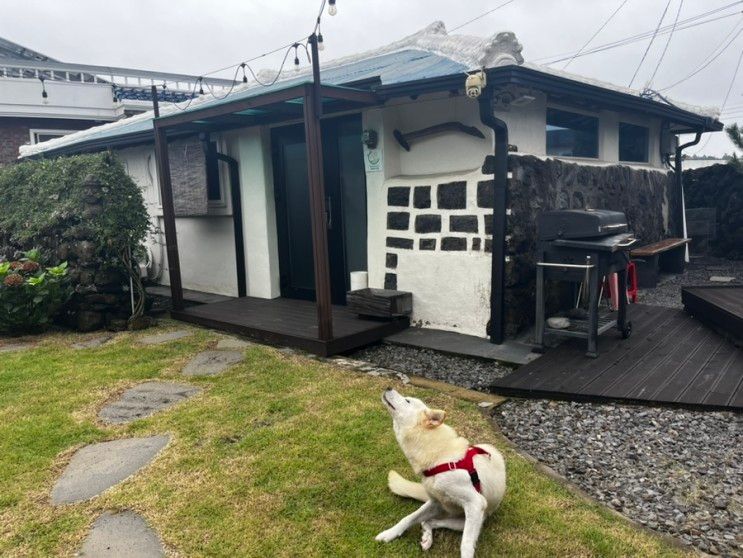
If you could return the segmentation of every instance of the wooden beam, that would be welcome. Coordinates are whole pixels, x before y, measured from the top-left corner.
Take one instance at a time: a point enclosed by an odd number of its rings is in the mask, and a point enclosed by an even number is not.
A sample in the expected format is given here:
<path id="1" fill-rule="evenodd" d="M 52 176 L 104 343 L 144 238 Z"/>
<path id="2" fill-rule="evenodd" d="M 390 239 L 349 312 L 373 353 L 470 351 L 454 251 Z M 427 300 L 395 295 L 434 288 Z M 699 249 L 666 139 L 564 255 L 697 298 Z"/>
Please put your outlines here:
<path id="1" fill-rule="evenodd" d="M 258 108 L 277 103 L 280 103 L 302 97 L 305 91 L 305 85 L 298 85 L 293 87 L 239 100 L 228 102 L 215 106 L 206 107 L 202 109 L 196 109 L 169 116 L 164 117 L 158 121 L 160 128 L 175 126 L 192 122 L 195 120 L 201 120 L 235 113 L 252 108 Z"/>
<path id="2" fill-rule="evenodd" d="M 373 92 L 341 87 L 325 86 L 320 86 L 320 93 L 323 98 L 327 98 L 354 102 L 369 105 L 373 105 L 381 103 L 380 98 Z"/>
<path id="3" fill-rule="evenodd" d="M 319 339 L 325 341 L 333 339 L 330 274 L 327 235 L 327 227 L 323 170 L 323 156 L 318 94 L 320 85 L 318 51 L 316 41 L 312 41 L 313 35 L 310 39 L 312 51 L 313 72 L 315 76 L 315 83 L 305 88 L 304 116 L 305 136 L 307 149 L 310 209 L 312 233 L 314 270 Z"/>
<path id="4" fill-rule="evenodd" d="M 160 128 L 155 122 L 155 149 L 157 172 L 160 188 L 168 263 L 171 293 L 172 307 L 177 311 L 184 309 L 183 294 L 176 231 L 175 215 L 172 188 L 167 140 L 165 130 Z"/>

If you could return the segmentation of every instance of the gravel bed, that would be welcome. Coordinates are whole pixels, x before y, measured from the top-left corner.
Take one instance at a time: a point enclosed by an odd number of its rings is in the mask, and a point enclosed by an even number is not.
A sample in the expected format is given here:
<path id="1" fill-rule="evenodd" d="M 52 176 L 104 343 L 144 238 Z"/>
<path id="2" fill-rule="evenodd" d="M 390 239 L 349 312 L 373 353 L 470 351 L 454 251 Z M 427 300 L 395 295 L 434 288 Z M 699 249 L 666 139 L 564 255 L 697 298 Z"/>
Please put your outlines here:
<path id="1" fill-rule="evenodd" d="M 681 301 L 681 287 L 693 285 L 710 285 L 743 284 L 743 261 L 736 261 L 707 257 L 699 259 L 694 259 L 686 265 L 684 274 L 664 275 L 655 289 L 639 289 L 638 302 L 645 304 L 677 308 L 683 308 Z M 709 280 L 712 276 L 733 277 L 734 281 L 730 283 L 713 282 Z"/>
<path id="2" fill-rule="evenodd" d="M 743 417 L 725 412 L 704 412 L 638 406 L 556 402 L 541 400 L 511 400 L 495 409 L 494 417 L 505 435 L 525 451 L 556 470 L 599 500 L 652 529 L 670 534 L 704 552 L 729 556 L 743 556 Z"/>
<path id="3" fill-rule="evenodd" d="M 353 354 L 353 358 L 365 361 L 377 366 L 402 372 L 406 374 L 416 375 L 453 384 L 465 388 L 486 391 L 495 379 L 504 377 L 512 372 L 513 368 L 504 365 L 497 362 L 449 355 L 430 350 L 386 344 L 380 344 L 367 347 Z"/>

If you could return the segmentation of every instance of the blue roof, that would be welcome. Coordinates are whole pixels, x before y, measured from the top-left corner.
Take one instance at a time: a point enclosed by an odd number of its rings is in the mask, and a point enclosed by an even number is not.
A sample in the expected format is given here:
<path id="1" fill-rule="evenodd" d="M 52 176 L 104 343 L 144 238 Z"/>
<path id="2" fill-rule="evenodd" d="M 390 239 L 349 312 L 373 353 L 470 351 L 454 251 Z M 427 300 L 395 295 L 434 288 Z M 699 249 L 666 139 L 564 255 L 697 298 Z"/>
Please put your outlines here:
<path id="1" fill-rule="evenodd" d="M 377 79 L 384 85 L 390 85 L 429 79 L 456 74 L 467 70 L 465 65 L 443 56 L 421 50 L 407 49 L 331 66 L 321 69 L 321 83 L 328 85 L 340 85 Z M 76 146 L 80 149 L 91 143 L 99 144 L 108 140 L 120 140 L 130 136 L 140 136 L 144 133 L 151 133 L 153 129 L 153 118 L 135 118 L 111 123 L 49 141 L 49 145 L 40 144 L 30 151 L 37 153 L 74 152 Z M 252 87 L 234 92 L 226 97 L 197 102 L 181 110 L 188 112 L 226 104 L 307 83 L 308 78 L 306 73 L 295 78 L 281 80 L 270 87 Z M 179 114 L 170 111 L 168 115 Z"/>

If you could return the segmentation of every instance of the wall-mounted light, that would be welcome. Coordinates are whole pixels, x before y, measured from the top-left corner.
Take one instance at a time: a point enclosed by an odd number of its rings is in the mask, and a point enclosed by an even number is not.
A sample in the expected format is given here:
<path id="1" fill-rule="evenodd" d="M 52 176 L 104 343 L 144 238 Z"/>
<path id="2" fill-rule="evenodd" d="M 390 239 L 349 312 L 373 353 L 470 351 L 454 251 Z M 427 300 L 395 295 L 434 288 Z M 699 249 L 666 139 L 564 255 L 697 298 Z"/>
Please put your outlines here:
<path id="1" fill-rule="evenodd" d="M 365 146 L 370 149 L 375 149 L 378 144 L 378 134 L 376 130 L 369 129 L 362 131 L 362 141 Z"/>
<path id="2" fill-rule="evenodd" d="M 47 97 L 48 99 L 48 94 L 45 88 L 45 78 L 42 76 L 39 77 L 42 85 L 42 96 L 43 102 L 46 102 Z"/>

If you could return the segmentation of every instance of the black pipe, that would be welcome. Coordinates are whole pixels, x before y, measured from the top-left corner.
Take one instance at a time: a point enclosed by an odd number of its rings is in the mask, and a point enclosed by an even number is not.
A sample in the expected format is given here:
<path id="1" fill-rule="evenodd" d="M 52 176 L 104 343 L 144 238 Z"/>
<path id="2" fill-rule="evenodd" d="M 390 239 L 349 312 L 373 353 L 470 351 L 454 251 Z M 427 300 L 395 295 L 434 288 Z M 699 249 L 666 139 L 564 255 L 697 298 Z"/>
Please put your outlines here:
<path id="1" fill-rule="evenodd" d="M 489 334 L 491 343 L 500 344 L 504 342 L 505 316 L 505 281 L 506 231 L 507 182 L 508 164 L 508 127 L 504 121 L 493 115 L 492 90 L 485 90 L 478 100 L 481 122 L 493 130 L 495 142 L 494 152 L 493 179 L 494 189 L 492 224 L 492 248 L 490 313 Z"/>
<path id="2" fill-rule="evenodd" d="M 677 146 L 675 153 L 674 168 L 676 187 L 679 202 L 677 219 L 678 219 L 676 235 L 680 238 L 685 237 L 683 224 L 685 218 L 684 214 L 683 193 L 683 176 L 682 153 L 683 150 L 699 143 L 701 139 L 702 132 L 696 132 L 695 139 L 689 142 Z"/>
<path id="3" fill-rule="evenodd" d="M 237 160 L 223 153 L 216 152 L 216 156 L 218 160 L 227 163 L 229 170 L 231 199 L 233 220 L 233 224 L 236 258 L 238 297 L 245 297 L 247 293 L 246 286 L 246 272 L 244 242 L 240 185 L 239 174 L 239 164 Z"/>

